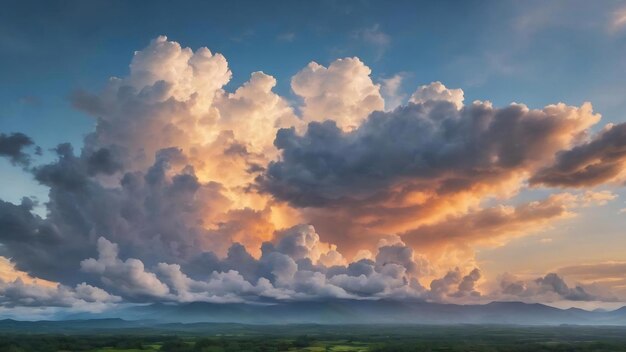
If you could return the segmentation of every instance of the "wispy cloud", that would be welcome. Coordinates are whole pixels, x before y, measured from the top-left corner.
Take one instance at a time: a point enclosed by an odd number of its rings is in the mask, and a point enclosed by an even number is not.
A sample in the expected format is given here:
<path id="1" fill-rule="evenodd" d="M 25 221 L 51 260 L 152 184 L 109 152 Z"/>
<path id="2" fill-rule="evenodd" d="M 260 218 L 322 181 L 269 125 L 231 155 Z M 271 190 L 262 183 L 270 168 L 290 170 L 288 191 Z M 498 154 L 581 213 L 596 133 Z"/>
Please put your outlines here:
<path id="1" fill-rule="evenodd" d="M 626 6 L 616 9 L 612 14 L 612 18 L 609 24 L 609 29 L 614 32 L 617 31 L 624 29 L 626 26 Z"/>
<path id="2" fill-rule="evenodd" d="M 381 87 L 381 93 L 383 96 L 385 103 L 385 110 L 388 111 L 392 110 L 401 105 L 408 96 L 402 90 L 402 84 L 406 78 L 407 74 L 403 72 L 394 75 L 390 77 L 381 79 L 380 81 Z"/>
<path id="3" fill-rule="evenodd" d="M 363 42 L 371 46 L 376 49 L 377 53 L 377 60 L 385 53 L 391 42 L 391 38 L 389 35 L 382 31 L 379 24 L 376 24 L 370 27 L 362 28 L 357 30 L 352 33 L 352 38 Z"/>
<path id="4" fill-rule="evenodd" d="M 283 32 L 276 36 L 276 40 L 282 42 L 292 42 L 295 40 L 296 36 L 297 35 L 293 32 Z"/>

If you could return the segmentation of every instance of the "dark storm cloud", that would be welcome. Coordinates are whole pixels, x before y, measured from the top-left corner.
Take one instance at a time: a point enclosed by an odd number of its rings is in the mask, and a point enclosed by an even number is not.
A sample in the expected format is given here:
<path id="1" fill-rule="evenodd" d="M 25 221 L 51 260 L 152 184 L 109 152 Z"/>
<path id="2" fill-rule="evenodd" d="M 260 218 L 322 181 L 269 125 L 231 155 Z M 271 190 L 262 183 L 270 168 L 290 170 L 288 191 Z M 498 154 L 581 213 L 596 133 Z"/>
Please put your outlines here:
<path id="1" fill-rule="evenodd" d="M 388 113 L 375 112 L 353 132 L 344 133 L 332 121 L 310 123 L 306 132 L 299 136 L 293 128 L 279 130 L 274 144 L 282 151 L 282 159 L 269 165 L 266 175 L 259 180 L 261 188 L 295 205 L 320 207 L 350 203 L 387 194 L 394 185 L 409 181 L 436 190 L 440 195 L 472 189 L 476 184 L 501 182 L 517 171 L 532 170 L 536 165 L 564 147 L 595 120 L 595 116 L 582 113 L 587 107 L 580 110 L 560 105 L 547 107 L 543 110 L 528 110 L 523 104 L 497 109 L 488 104 L 475 103 L 458 110 L 453 103 L 445 101 L 428 101 L 422 104 L 411 104 Z"/>
<path id="2" fill-rule="evenodd" d="M 101 285 L 109 292 L 131 302 L 204 300 L 217 302 L 268 299 L 316 299 L 322 297 L 354 298 L 363 297 L 422 297 L 424 290 L 417 280 L 425 264 L 416 259 L 411 248 L 398 244 L 380 247 L 374 261 L 364 260 L 352 264 L 329 266 L 313 262 L 312 258 L 329 255 L 312 226 L 301 225 L 276 233 L 276 241 L 263 244 L 260 258 L 256 259 L 241 244 L 235 243 L 228 249 L 226 257 L 220 259 L 215 253 L 203 251 L 198 241 L 202 239 L 228 243 L 232 225 L 224 224 L 223 228 L 207 230 L 201 227 L 199 219 L 214 206 L 219 206 L 220 188 L 212 183 L 200 183 L 190 167 L 184 166 L 186 159 L 178 148 L 169 148 L 158 151 L 153 165 L 144 172 L 125 172 L 115 188 L 101 184 L 93 173 L 94 154 L 84 152 L 77 157 L 69 144 L 63 144 L 56 147 L 57 161 L 31 169 L 36 179 L 50 188 L 47 218 L 42 218 L 33 212 L 34 202 L 26 198 L 18 205 L 7 202 L 0 202 L 0 239 L 3 244 L 0 254 L 10 258 L 17 268 L 39 278 L 58 281 L 69 286 L 49 291 L 17 283 L 5 285 L 0 295 L 4 295 L 5 305 L 25 305 L 24 298 L 32 305 L 52 305 L 73 306 L 83 301 L 75 299 L 76 294 L 71 285 Z M 39 301 L 28 300 L 33 293 L 42 292 Z M 107 157 L 97 159 L 104 165 L 110 164 Z M 251 218 L 254 214 L 242 213 L 243 218 Z"/>
<path id="3" fill-rule="evenodd" d="M 24 152 L 25 148 L 34 146 L 33 140 L 28 136 L 22 133 L 14 133 L 10 134 L 0 133 L 0 156 L 6 157 L 15 165 L 19 165 L 25 167 L 30 164 L 30 155 Z M 36 153 L 42 153 L 38 147 L 36 149 Z"/>
<path id="4" fill-rule="evenodd" d="M 624 171 L 626 160 L 626 122 L 611 127 L 602 132 L 591 141 L 563 152 L 559 153 L 554 164 L 538 171 L 530 180 L 531 184 L 542 184 L 555 187 L 584 187 L 597 185 L 612 180 Z"/>
<path id="5" fill-rule="evenodd" d="M 219 188 L 212 184 L 200 185 L 191 169 L 184 169 L 169 176 L 164 175 L 170 172 L 171 162 L 179 161 L 180 155 L 174 148 L 158 152 L 154 165 L 145 172 L 126 172 L 115 187 L 107 187 L 97 181 L 92 174 L 97 170 L 107 173 L 115 169 L 109 152 L 76 156 L 68 143 L 57 146 L 58 161 L 32 169 L 36 180 L 50 188 L 47 217 L 43 219 L 32 212 L 33 202 L 26 198 L 18 205 L 2 201 L 0 205 L 0 236 L 2 255 L 12 258 L 18 268 L 38 277 L 64 282 L 75 283 L 83 277 L 76 273 L 77 263 L 89 256 L 95 256 L 95 245 L 99 234 L 104 234 L 123 245 L 130 253 L 151 263 L 161 260 L 177 261 L 199 253 L 198 236 L 208 233 L 198 223 L 199 211 L 205 211 L 220 198 Z"/>
<path id="6" fill-rule="evenodd" d="M 87 165 L 89 174 L 93 175 L 96 174 L 101 173 L 110 175 L 122 169 L 122 164 L 118 155 L 109 148 L 100 148 L 88 156 Z"/>

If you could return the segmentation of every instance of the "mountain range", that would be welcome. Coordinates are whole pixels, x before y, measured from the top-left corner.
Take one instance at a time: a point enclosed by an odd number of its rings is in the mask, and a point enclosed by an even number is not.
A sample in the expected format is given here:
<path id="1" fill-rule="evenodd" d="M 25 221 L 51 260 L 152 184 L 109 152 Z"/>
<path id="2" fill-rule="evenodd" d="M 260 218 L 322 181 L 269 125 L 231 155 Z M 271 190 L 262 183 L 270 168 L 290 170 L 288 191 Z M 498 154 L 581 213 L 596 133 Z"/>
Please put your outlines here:
<path id="1" fill-rule="evenodd" d="M 328 301 L 286 302 L 273 304 L 215 303 L 198 302 L 182 304 L 169 304 L 159 303 L 127 307 L 99 314 L 85 313 L 62 316 L 60 320 L 79 320 L 120 318 L 126 321 L 162 323 L 227 323 L 250 324 L 423 324 L 428 325 L 475 324 L 546 325 L 626 325 L 626 307 L 610 311 L 597 310 L 591 311 L 575 308 L 561 309 L 541 304 L 531 304 L 519 302 L 494 302 L 482 305 L 468 305 L 446 304 L 412 301 L 378 300 L 326 300 Z"/>

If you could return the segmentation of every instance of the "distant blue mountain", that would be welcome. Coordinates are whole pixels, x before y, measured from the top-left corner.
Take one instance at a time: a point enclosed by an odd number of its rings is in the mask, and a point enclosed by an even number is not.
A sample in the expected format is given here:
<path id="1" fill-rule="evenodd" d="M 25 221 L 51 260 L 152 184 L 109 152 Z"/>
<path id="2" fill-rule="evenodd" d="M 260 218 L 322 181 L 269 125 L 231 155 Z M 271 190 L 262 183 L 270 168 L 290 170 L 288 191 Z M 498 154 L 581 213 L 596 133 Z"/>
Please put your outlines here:
<path id="1" fill-rule="evenodd" d="M 122 318 L 128 320 L 150 321 L 160 323 L 198 323 L 202 322 L 221 323 L 264 324 L 430 324 L 438 325 L 447 324 L 504 324 L 527 325 L 626 325 L 626 307 L 611 311 L 588 311 L 576 308 L 560 309 L 541 304 L 530 304 L 519 302 L 494 302 L 483 305 L 467 305 L 445 304 L 410 301 L 378 300 L 327 300 L 329 301 L 285 302 L 273 304 L 255 304 L 233 303 L 222 304 L 199 302 L 183 304 L 157 304 L 129 307 L 99 315 L 85 314 L 65 316 L 64 319 Z"/>

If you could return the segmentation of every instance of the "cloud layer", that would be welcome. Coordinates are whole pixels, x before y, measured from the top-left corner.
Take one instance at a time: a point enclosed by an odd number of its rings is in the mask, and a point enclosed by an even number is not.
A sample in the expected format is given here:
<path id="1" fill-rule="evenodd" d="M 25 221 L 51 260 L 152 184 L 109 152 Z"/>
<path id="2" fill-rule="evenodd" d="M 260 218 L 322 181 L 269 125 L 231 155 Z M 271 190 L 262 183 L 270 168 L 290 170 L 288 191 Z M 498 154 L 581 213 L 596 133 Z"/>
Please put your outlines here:
<path id="1" fill-rule="evenodd" d="M 626 161 L 626 124 L 608 125 L 603 131 L 588 142 L 577 146 L 569 150 L 560 152 L 554 164 L 538 171 L 529 181 L 533 184 L 542 184 L 550 186 L 577 187 L 593 186 L 615 180 L 624 180 L 624 172 Z"/>

